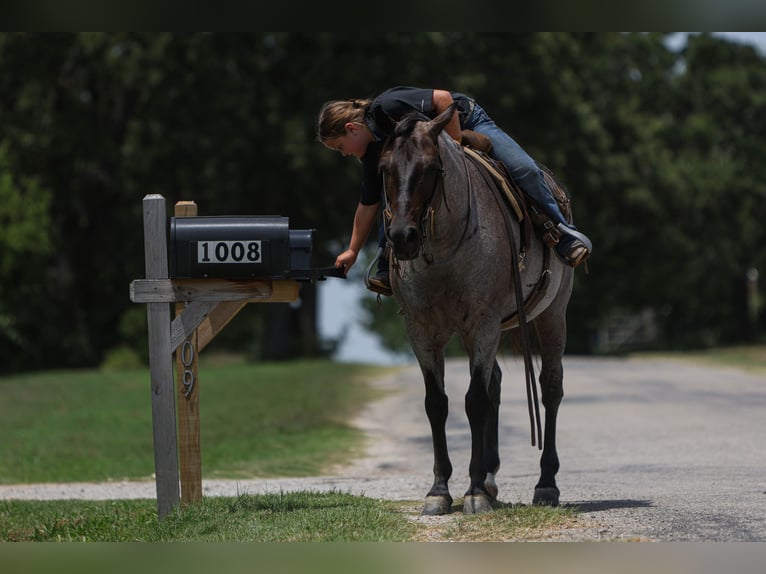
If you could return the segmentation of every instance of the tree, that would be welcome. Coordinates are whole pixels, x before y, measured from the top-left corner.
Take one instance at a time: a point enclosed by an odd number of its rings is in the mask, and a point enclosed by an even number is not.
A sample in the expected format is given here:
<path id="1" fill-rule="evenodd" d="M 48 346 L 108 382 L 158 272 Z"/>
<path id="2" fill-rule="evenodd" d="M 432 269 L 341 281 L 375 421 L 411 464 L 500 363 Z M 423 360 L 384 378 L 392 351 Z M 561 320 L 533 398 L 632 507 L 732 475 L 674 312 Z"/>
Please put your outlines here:
<path id="1" fill-rule="evenodd" d="M 128 282 L 144 275 L 141 200 L 149 192 L 165 195 L 170 209 L 180 199 L 195 199 L 202 214 L 272 214 L 289 216 L 292 228 L 316 228 L 316 265 L 329 265 L 348 237 L 359 190 L 359 167 L 316 143 L 316 113 L 330 99 L 370 96 L 394 83 L 441 87 L 472 94 L 533 156 L 552 168 L 572 192 L 576 222 L 595 241 L 589 275 L 577 270 L 575 292 L 569 311 L 569 350 L 589 352 L 596 327 L 613 311 L 637 312 L 651 308 L 659 318 L 665 345 L 678 346 L 744 340 L 757 331 L 746 312 L 742 296 L 747 268 L 765 269 L 763 249 L 765 124 L 764 59 L 748 47 L 702 34 L 692 36 L 681 53 L 668 48 L 663 33 L 265 33 L 227 34 L 102 33 L 0 34 L 0 247 L 2 254 L 0 297 L 0 359 L 5 370 L 98 364 L 108 350 L 127 343 L 145 353 L 144 308 L 127 300 Z M 301 290 L 301 305 L 251 305 L 222 335 L 216 344 L 238 346 L 262 357 L 282 358 L 325 352 L 316 332 L 315 286 L 306 283 Z M 399 318 L 394 316 L 388 333 L 396 333 Z"/>

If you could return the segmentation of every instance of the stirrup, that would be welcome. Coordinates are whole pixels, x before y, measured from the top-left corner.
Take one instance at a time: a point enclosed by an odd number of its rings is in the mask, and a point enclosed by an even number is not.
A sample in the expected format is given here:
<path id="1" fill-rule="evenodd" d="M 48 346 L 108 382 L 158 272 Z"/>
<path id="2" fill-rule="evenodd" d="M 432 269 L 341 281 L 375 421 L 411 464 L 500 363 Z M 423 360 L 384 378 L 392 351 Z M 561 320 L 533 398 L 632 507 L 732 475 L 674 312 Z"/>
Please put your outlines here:
<path id="1" fill-rule="evenodd" d="M 562 223 L 558 223 L 557 227 L 561 233 L 571 236 L 581 241 L 583 245 L 587 250 L 588 252 L 592 252 L 592 244 L 588 237 L 582 233 L 576 230 L 569 227 Z"/>
<path id="2" fill-rule="evenodd" d="M 579 245 L 572 249 L 566 259 L 567 264 L 574 268 L 586 261 L 590 254 L 590 251 L 583 245 Z"/>
<path id="3" fill-rule="evenodd" d="M 380 295 L 389 296 L 393 294 L 390 284 L 387 285 L 376 278 L 372 276 L 372 271 L 379 259 L 384 256 L 385 248 L 379 247 L 376 255 L 371 262 L 368 267 L 365 274 L 365 284 L 367 289 Z"/>
<path id="4" fill-rule="evenodd" d="M 559 253 L 558 249 L 554 248 L 559 258 L 566 264 L 574 268 L 586 262 L 592 251 L 592 243 L 584 234 L 568 227 L 561 223 L 556 226 L 560 232 L 573 238 L 573 241 L 567 242 L 569 245 L 569 251 L 565 254 Z M 586 273 L 588 271 L 586 263 Z"/>
<path id="5" fill-rule="evenodd" d="M 393 291 L 389 284 L 387 284 L 376 277 L 373 277 L 368 280 L 367 285 L 367 289 L 378 294 L 378 295 L 389 296 L 393 295 Z"/>

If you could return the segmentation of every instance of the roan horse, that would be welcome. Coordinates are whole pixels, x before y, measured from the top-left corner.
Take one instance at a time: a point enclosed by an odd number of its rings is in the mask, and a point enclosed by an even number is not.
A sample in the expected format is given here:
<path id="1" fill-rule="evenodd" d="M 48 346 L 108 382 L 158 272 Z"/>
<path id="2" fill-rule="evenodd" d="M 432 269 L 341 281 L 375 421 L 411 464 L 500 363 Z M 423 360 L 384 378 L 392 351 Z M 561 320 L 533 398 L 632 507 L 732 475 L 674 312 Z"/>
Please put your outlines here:
<path id="1" fill-rule="evenodd" d="M 517 315 L 516 326 L 526 329 L 525 318 L 535 328 L 539 343 L 541 396 L 545 414 L 540 477 L 534 491 L 533 503 L 557 505 L 560 497 L 555 479 L 559 466 L 556 444 L 556 419 L 563 392 L 563 357 L 566 334 L 565 315 L 573 285 L 573 269 L 543 252 L 548 248 L 534 234 L 521 261 L 516 251 L 522 240 L 520 223 L 506 216 L 489 183 L 466 157 L 463 148 L 443 131 L 453 113 L 452 107 L 433 119 L 409 115 L 399 121 L 384 148 L 380 163 L 387 200 L 387 236 L 391 248 L 392 292 L 402 311 L 408 338 L 423 374 L 425 386 L 425 409 L 431 426 L 434 456 L 434 483 L 425 498 L 423 514 L 449 514 L 453 501 L 447 485 L 452 473 L 446 438 L 448 403 L 444 382 L 444 348 L 454 333 L 460 337 L 469 358 L 470 382 L 464 401 L 471 432 L 470 484 L 464 498 L 464 512 L 470 514 L 492 510 L 498 492 L 494 477 L 499 468 L 498 431 L 501 373 L 496 357 L 507 318 Z M 523 304 L 544 274 L 548 274 L 544 295 L 529 309 Z M 527 362 L 527 389 L 530 406 L 529 368 Z M 537 402 L 536 383 L 532 374 L 535 406 Z M 524 269 L 518 274 L 513 273 L 513 265 Z M 539 413 L 536 427 L 540 436 Z"/>

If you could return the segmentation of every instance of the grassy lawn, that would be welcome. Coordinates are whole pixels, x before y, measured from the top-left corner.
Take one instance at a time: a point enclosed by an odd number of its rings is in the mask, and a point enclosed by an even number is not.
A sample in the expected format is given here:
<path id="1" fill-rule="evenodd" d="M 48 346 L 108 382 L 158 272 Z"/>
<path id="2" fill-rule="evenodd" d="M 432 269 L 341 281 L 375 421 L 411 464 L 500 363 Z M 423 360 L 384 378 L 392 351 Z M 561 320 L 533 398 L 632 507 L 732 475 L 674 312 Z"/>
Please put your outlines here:
<path id="1" fill-rule="evenodd" d="M 302 361 L 256 365 L 238 361 L 203 363 L 200 367 L 200 407 L 203 477 L 230 477 L 307 476 L 319 474 L 330 465 L 348 460 L 357 452 L 364 437 L 346 423 L 353 414 L 377 394 L 365 381 L 388 372 L 386 368 L 321 361 Z M 83 370 L 33 373 L 0 378 L 0 483 L 18 483 L 150 479 L 154 469 L 149 375 L 146 370 L 111 372 Z"/>
<path id="2" fill-rule="evenodd" d="M 71 501 L 0 501 L 0 541 L 11 542 L 373 542 L 450 541 L 464 542 L 517 540 L 541 537 L 546 530 L 570 526 L 577 520 L 572 509 L 521 505 L 505 505 L 493 512 L 474 516 L 463 516 L 458 507 L 455 513 L 438 521 L 426 523 L 416 521 L 421 504 L 383 501 L 336 492 L 292 492 L 288 493 L 232 497 L 207 497 L 200 503 L 178 510 L 158 523 L 155 500 Z"/>
<path id="3" fill-rule="evenodd" d="M 335 492 L 325 493 L 298 492 L 282 494 L 232 497 L 207 497 L 201 503 L 179 510 L 158 523 L 155 500 L 78 501 L 0 501 L 0 541 L 66 542 L 70 541 L 93 542 L 215 542 L 406 541 L 416 528 L 389 503 Z"/>

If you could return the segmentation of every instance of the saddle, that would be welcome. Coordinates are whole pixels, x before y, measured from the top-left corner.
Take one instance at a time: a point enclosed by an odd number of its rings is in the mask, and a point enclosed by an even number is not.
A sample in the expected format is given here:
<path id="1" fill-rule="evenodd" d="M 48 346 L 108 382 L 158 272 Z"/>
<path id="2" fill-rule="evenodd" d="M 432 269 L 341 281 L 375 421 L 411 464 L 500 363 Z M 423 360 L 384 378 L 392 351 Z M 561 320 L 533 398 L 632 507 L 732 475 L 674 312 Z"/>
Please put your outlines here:
<path id="1" fill-rule="evenodd" d="M 553 221 L 521 189 L 512 177 L 503 163 L 492 158 L 488 155 L 491 150 L 491 141 L 485 136 L 465 129 L 462 136 L 467 159 L 476 165 L 484 178 L 491 182 L 498 204 L 505 205 L 521 224 L 521 244 L 518 248 L 518 254 L 514 253 L 514 275 L 516 284 L 520 283 L 518 273 L 523 268 L 527 247 L 530 243 L 531 235 L 534 231 L 549 248 L 543 251 L 543 263 L 540 277 L 525 300 L 518 300 L 518 310 L 502 320 L 500 330 L 505 331 L 524 324 L 528 313 L 543 299 L 546 294 L 550 278 L 549 266 L 550 262 L 550 251 L 559 241 L 561 234 Z M 538 162 L 546 182 L 551 190 L 564 216 L 568 222 L 572 221 L 571 203 L 567 192 L 547 167 Z M 503 213 L 509 226 L 508 215 Z"/>
<path id="2" fill-rule="evenodd" d="M 524 228 L 524 241 L 527 246 L 533 229 L 549 248 L 553 248 L 560 240 L 561 232 L 551 218 L 540 209 L 535 202 L 524 193 L 512 177 L 503 163 L 488 156 L 492 149 L 491 141 L 487 136 L 471 130 L 462 130 L 462 142 L 467 158 L 475 163 L 483 174 L 488 173 L 502 190 L 508 206 Z M 556 179 L 551 170 L 540 162 L 536 162 L 563 215 L 567 222 L 572 223 L 572 210 L 569 195 L 563 185 Z"/>

